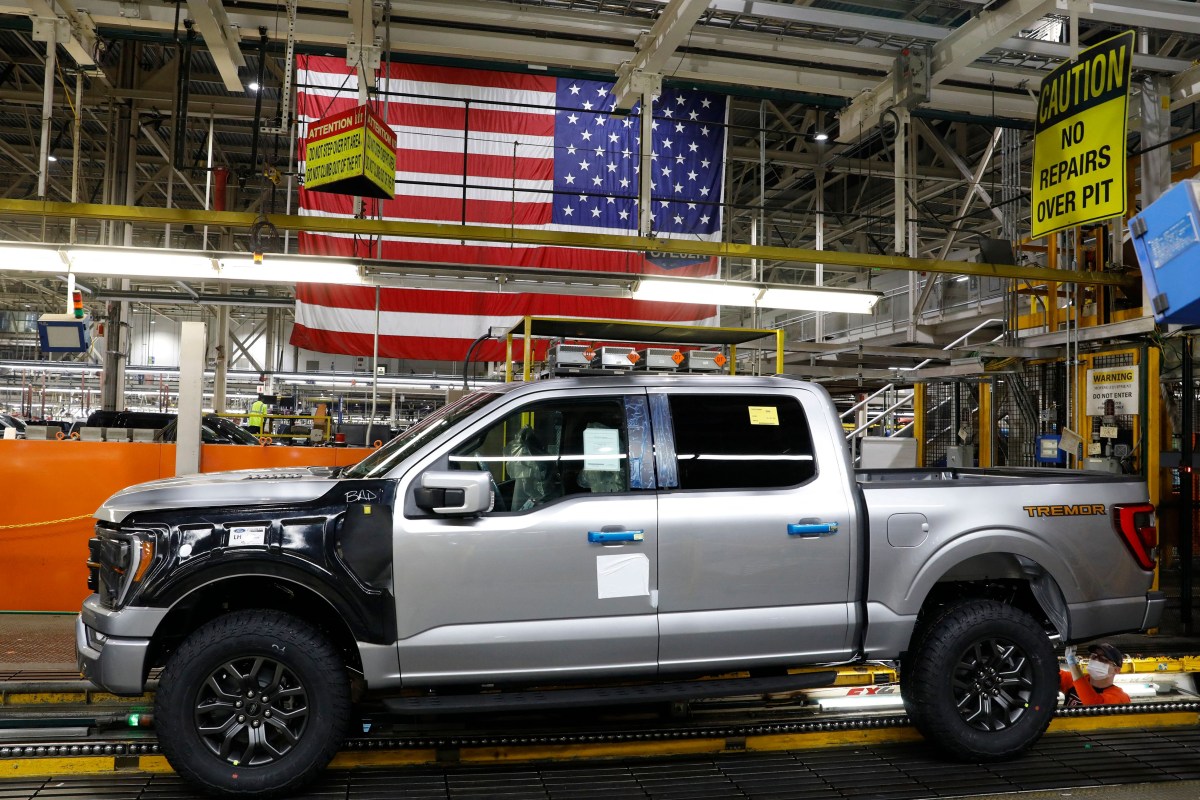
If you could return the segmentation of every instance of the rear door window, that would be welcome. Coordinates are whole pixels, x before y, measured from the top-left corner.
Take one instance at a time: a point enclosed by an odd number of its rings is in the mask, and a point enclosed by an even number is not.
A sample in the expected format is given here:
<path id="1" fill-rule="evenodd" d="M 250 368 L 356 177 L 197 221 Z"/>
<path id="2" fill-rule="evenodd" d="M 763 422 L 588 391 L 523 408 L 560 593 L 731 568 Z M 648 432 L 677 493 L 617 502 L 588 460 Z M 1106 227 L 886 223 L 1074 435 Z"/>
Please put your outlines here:
<path id="1" fill-rule="evenodd" d="M 806 482 L 817 474 L 809 426 L 800 402 L 787 395 L 669 394 L 669 403 L 678 473 L 678 488 L 685 490 L 752 489 L 793 487 Z"/>

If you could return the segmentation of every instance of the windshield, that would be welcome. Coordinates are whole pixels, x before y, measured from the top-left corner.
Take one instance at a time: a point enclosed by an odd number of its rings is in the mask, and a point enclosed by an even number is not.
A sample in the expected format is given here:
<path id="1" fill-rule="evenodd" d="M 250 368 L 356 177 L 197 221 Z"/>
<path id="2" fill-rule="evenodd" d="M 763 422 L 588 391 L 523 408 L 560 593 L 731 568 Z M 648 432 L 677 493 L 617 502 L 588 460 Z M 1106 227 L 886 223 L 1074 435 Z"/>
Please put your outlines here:
<path id="1" fill-rule="evenodd" d="M 204 426 L 210 429 L 231 442 L 236 444 L 259 445 L 259 439 L 253 434 L 240 428 L 230 420 L 213 415 L 205 415 L 203 422 Z"/>
<path id="2" fill-rule="evenodd" d="M 11 427 L 23 432 L 25 429 L 25 423 L 5 413 L 0 412 L 0 428 Z"/>
<path id="3" fill-rule="evenodd" d="M 479 391 L 461 398 L 455 402 L 444 406 L 409 428 L 399 436 L 345 472 L 344 478 L 371 478 L 383 476 L 410 454 L 421 447 L 431 439 L 478 409 L 500 397 L 501 393 L 486 391 Z"/>

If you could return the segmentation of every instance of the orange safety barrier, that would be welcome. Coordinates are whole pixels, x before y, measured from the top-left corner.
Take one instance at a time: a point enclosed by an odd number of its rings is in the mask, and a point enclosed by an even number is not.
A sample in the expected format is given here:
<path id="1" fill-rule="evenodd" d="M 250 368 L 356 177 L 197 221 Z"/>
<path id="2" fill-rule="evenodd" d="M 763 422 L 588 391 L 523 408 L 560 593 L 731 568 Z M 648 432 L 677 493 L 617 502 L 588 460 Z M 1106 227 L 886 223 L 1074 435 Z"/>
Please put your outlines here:
<path id="1" fill-rule="evenodd" d="M 0 514 L 0 610 L 27 611 L 77 611 L 87 594 L 87 542 L 93 531 L 92 513 L 113 493 L 137 483 L 175 476 L 175 445 L 155 443 L 17 440 L 0 442 L 0 484 L 6 488 Z M 371 453 L 371 448 L 245 447 L 230 445 L 201 445 L 201 472 L 293 466 L 349 466 Z"/>

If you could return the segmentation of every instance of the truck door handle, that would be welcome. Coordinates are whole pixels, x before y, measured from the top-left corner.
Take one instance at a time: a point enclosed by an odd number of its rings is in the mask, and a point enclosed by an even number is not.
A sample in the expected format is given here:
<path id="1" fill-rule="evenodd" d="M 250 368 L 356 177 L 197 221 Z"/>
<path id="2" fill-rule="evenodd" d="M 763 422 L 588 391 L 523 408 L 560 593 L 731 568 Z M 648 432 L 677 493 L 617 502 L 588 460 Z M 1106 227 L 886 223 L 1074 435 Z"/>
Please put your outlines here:
<path id="1" fill-rule="evenodd" d="M 816 536 L 837 534 L 839 526 L 837 522 L 830 523 L 789 523 L 787 526 L 787 532 L 789 536 Z"/>
<path id="2" fill-rule="evenodd" d="M 634 531 L 589 531 L 587 535 L 589 543 L 635 542 L 641 542 L 644 538 L 644 530 L 636 530 Z"/>

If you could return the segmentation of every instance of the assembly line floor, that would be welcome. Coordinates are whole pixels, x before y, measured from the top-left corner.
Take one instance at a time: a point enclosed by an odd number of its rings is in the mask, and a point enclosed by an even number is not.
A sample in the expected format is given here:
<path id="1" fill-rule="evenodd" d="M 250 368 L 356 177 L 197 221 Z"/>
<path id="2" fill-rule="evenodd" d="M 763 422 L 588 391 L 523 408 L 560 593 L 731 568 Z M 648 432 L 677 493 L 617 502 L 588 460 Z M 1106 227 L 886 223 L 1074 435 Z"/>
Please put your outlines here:
<path id="1" fill-rule="evenodd" d="M 623 760 L 477 766 L 366 768 L 328 771 L 312 789 L 295 797 L 316 798 L 435 800 L 599 800 L 642 798 L 646 800 L 700 800 L 710 798 L 744 798 L 748 800 L 917 800 L 923 798 L 997 797 L 1035 791 L 1049 797 L 1195 798 L 1200 795 L 1200 729 L 1157 731 L 1136 730 L 1101 734 L 1059 734 L 1047 736 L 1032 752 L 1015 761 L 984 765 L 947 763 L 922 743 L 757 754 L 748 753 Z M 175 775 L 68 776 L 0 781 L 0 799 L 102 797 L 112 800 L 191 798 L 197 795 Z"/>
<path id="2" fill-rule="evenodd" d="M 406 762 L 406 751 L 390 749 L 386 742 L 345 751 L 309 791 L 296 797 L 325 798 L 437 800 L 562 800 L 746 798 L 752 800 L 866 799 L 893 800 L 976 797 L 1097 798 L 1149 798 L 1165 800 L 1200 797 L 1200 729 L 1194 703 L 1186 713 L 1175 713 L 1169 728 L 1152 714 L 1127 716 L 1121 729 L 1106 729 L 1099 719 L 1093 727 L 1053 729 L 1028 755 L 999 764 L 965 764 L 947 761 L 924 742 L 873 739 L 868 730 L 857 743 L 815 746 L 802 742 L 759 751 L 751 740 L 741 752 L 689 752 L 687 740 L 615 755 L 593 746 L 546 748 L 527 761 L 514 749 L 439 751 L 435 763 Z M 0 800 L 59 798 L 153 799 L 194 798 L 198 794 L 167 770 L 160 756 L 115 756 L 100 771 L 69 759 L 0 759 Z M 0 615 L 0 688 L 78 683 L 74 662 L 73 615 Z M 1177 651 L 1195 641 L 1162 639 L 1149 643 L 1143 638 L 1121 640 L 1126 652 Z M 39 763 L 47 764 L 49 775 L 38 773 Z"/>

